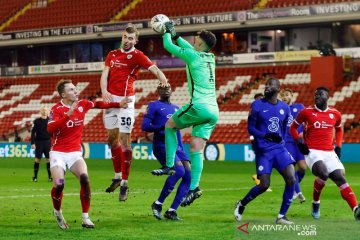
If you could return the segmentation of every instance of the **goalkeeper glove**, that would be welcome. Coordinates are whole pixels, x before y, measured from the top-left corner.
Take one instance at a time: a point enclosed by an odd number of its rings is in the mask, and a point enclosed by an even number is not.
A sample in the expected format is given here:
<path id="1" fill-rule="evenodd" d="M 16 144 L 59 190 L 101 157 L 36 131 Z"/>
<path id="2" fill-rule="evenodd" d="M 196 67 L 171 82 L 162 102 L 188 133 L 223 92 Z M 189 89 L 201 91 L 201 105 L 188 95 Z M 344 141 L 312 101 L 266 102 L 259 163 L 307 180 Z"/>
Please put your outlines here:
<path id="1" fill-rule="evenodd" d="M 277 133 L 273 132 L 271 133 L 266 133 L 264 138 L 269 141 L 277 143 L 280 143 L 282 141 L 282 137 Z"/>
<path id="2" fill-rule="evenodd" d="M 176 33 L 175 29 L 174 24 L 172 21 L 169 21 L 164 24 L 165 33 L 170 33 L 172 38 L 172 39 L 176 40 L 175 39 L 179 37 L 180 36 Z"/>
<path id="3" fill-rule="evenodd" d="M 336 146 L 334 150 L 339 159 L 340 159 L 341 155 L 341 147 Z"/>
<path id="4" fill-rule="evenodd" d="M 308 146 L 306 144 L 299 142 L 301 143 L 297 143 L 297 145 L 299 149 L 302 154 L 307 155 L 310 153 Z"/>

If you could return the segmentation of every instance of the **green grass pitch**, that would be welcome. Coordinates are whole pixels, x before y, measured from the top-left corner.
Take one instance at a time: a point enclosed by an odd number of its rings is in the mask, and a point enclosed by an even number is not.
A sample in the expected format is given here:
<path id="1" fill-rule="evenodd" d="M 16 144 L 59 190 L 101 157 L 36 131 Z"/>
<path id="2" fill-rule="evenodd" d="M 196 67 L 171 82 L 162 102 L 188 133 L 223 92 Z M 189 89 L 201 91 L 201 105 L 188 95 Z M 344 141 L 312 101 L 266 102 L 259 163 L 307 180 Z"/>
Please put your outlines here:
<path id="1" fill-rule="evenodd" d="M 90 211 L 90 217 L 96 225 L 96 229 L 82 229 L 81 224 L 81 209 L 79 197 L 79 184 L 71 173 L 67 171 L 62 210 L 71 228 L 66 231 L 59 229 L 52 214 L 52 205 L 50 195 L 52 183 L 47 182 L 45 162 L 41 162 L 38 183 L 31 182 L 33 163 L 33 159 L 0 158 L 0 239 L 127 239 L 291 239 L 360 239 L 360 222 L 356 222 L 347 204 L 341 197 L 337 187 L 329 181 L 324 189 L 321 200 L 321 218 L 315 221 L 310 215 L 313 179 L 313 175 L 308 171 L 302 183 L 302 189 L 307 200 L 303 205 L 295 201 L 288 212 L 288 218 L 296 223 L 298 229 L 276 229 L 275 220 L 280 207 L 284 183 L 280 175 L 274 171 L 271 184 L 272 192 L 267 192 L 257 198 L 246 207 L 242 222 L 236 223 L 233 215 L 234 205 L 237 200 L 245 195 L 254 184 L 251 177 L 255 170 L 254 163 L 226 162 L 205 162 L 201 185 L 204 195 L 190 206 L 178 209 L 178 215 L 185 221 L 173 222 L 164 220 L 158 221 L 152 215 L 150 205 L 158 196 L 166 177 L 153 177 L 149 172 L 158 166 L 157 161 L 134 161 L 129 181 L 130 195 L 126 202 L 118 202 L 118 191 L 114 194 L 109 194 L 104 191 L 113 176 L 111 160 L 87 160 L 92 190 L 92 203 Z M 354 191 L 360 196 L 360 164 L 345 164 L 347 171 L 347 178 Z M 163 207 L 165 212 L 174 197 L 174 192 L 168 198 Z M 240 225 L 248 223 L 248 235 L 238 229 Z M 317 231 L 307 232 L 302 229 L 310 226 L 315 227 Z"/>

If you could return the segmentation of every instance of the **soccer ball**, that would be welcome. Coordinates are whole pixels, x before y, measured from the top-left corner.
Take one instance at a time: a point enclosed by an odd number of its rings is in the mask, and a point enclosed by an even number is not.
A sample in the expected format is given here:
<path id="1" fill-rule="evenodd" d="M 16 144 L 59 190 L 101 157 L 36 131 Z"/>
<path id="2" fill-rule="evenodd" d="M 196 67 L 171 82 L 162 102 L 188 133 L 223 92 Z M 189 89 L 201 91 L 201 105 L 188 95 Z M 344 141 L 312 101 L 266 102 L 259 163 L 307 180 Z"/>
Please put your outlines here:
<path id="1" fill-rule="evenodd" d="M 166 15 L 162 14 L 156 14 L 151 20 L 151 26 L 154 31 L 161 34 L 164 33 L 164 24 L 170 20 Z"/>

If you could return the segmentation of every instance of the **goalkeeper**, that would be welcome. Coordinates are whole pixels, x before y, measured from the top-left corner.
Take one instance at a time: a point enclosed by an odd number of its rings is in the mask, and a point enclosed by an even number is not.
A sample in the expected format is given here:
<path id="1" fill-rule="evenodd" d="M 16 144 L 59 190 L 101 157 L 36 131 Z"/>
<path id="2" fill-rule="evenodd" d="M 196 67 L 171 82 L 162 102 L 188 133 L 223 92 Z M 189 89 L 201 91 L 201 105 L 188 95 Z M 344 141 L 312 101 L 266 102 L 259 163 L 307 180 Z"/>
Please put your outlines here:
<path id="1" fill-rule="evenodd" d="M 160 169 L 154 170 L 151 172 L 156 175 L 171 175 L 175 173 L 174 164 L 174 160 L 178 142 L 176 132 L 180 129 L 192 127 L 190 146 L 191 176 L 191 183 L 189 191 L 180 206 L 190 205 L 194 200 L 202 195 L 199 184 L 203 167 L 203 149 L 207 140 L 209 140 L 218 120 L 219 112 L 216 96 L 215 87 L 215 58 L 214 54 L 209 52 L 216 44 L 216 37 L 212 32 L 204 30 L 199 31 L 195 37 L 194 46 L 179 36 L 176 32 L 172 22 L 167 22 L 164 27 L 165 31 L 163 38 L 164 48 L 173 55 L 182 59 L 186 64 L 186 71 L 190 98 L 190 102 L 175 112 L 167 122 L 165 126 L 166 161 L 166 165 Z M 175 45 L 172 40 L 176 41 Z"/>

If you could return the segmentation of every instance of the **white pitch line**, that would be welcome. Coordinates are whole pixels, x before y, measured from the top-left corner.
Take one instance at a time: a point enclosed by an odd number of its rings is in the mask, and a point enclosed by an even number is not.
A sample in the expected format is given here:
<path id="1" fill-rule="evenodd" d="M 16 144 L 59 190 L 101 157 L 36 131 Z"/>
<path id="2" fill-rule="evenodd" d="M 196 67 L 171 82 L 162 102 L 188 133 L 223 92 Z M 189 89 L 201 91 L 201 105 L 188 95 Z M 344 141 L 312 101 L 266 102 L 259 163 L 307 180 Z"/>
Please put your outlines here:
<path id="1" fill-rule="evenodd" d="M 0 194 L 0 199 L 8 199 L 27 198 L 46 197 L 50 197 L 50 194 L 40 194 L 21 195 L 1 196 Z M 245 186 L 247 187 L 233 188 L 213 188 L 202 190 L 204 192 L 227 191 L 228 191 L 251 190 L 249 189 L 253 186 Z M 150 192 L 159 192 L 162 190 L 160 189 L 132 189 L 131 194 L 142 194 Z M 110 193 L 102 192 L 92 192 L 92 195 L 107 195 Z M 79 192 L 75 193 L 64 193 L 65 196 L 79 196 Z M 274 189 L 283 188 L 283 185 L 271 185 L 270 188 Z M 50 188 L 49 189 L 45 189 L 41 188 L 43 189 L 32 189 L 32 191 L 48 191 L 50 192 Z M 332 183 L 327 185 L 327 187 L 336 187 L 336 185 Z M 30 189 L 13 189 L 16 191 L 25 191 Z M 311 184 L 309 185 L 303 185 L 300 187 L 312 187 L 313 185 Z M 352 186 L 359 186 L 360 184 L 360 183 L 358 183 L 353 184 L 349 184 Z"/>
<path id="2" fill-rule="evenodd" d="M 48 194 L 41 194 L 21 195 L 1 196 L 0 195 L 0 199 L 7 199 L 26 198 L 45 197 L 50 197 L 50 193 Z M 243 188 L 227 188 L 215 189 L 211 189 L 201 190 L 204 192 L 225 191 L 229 191 L 242 190 L 249 189 L 249 187 Z M 133 192 L 133 190 L 129 193 L 134 194 L 142 194 L 150 192 L 159 192 L 162 190 L 160 189 L 135 189 Z M 95 195 L 107 195 L 110 193 L 104 192 L 93 192 L 90 194 Z M 75 193 L 65 193 L 64 191 L 64 196 L 79 196 L 79 192 Z M 51 190 L 47 189 L 48 190 L 50 191 Z"/>

